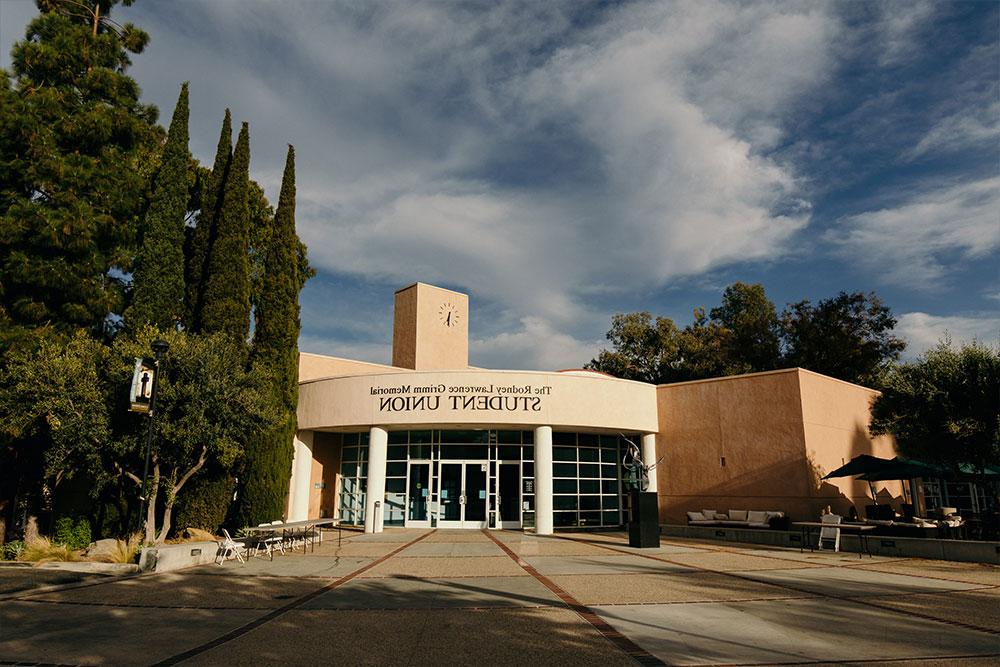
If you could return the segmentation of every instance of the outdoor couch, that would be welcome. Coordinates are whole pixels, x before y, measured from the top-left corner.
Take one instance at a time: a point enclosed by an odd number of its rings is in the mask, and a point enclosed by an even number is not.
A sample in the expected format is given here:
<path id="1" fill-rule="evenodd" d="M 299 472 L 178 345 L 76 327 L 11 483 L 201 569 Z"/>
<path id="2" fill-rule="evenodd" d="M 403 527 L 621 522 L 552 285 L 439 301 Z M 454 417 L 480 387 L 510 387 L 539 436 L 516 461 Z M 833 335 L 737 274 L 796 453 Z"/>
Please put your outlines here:
<path id="1" fill-rule="evenodd" d="M 784 512 L 778 511 L 744 510 L 735 510 L 731 509 L 724 513 L 713 510 L 703 510 L 699 512 L 687 512 L 688 520 L 688 525 L 701 526 L 749 527 L 754 528 L 771 528 L 773 520 L 779 520 L 785 517 Z"/>

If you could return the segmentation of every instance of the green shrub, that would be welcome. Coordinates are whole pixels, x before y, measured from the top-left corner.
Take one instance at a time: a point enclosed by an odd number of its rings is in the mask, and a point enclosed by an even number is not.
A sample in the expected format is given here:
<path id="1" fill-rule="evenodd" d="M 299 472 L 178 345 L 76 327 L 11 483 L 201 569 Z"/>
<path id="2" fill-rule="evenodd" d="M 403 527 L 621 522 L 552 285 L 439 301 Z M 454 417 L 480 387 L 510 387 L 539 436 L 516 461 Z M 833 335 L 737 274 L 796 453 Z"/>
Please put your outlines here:
<path id="1" fill-rule="evenodd" d="M 184 487 L 178 497 L 173 523 L 173 532 L 179 533 L 188 528 L 197 528 L 216 534 L 220 526 L 225 522 L 235 485 L 235 479 L 227 473 L 210 473 L 192 480 Z"/>
<path id="2" fill-rule="evenodd" d="M 62 516 L 55 522 L 54 531 L 54 542 L 65 546 L 73 550 L 85 549 L 92 541 L 91 527 L 88 519 L 84 517 L 75 518 L 70 516 Z"/>
<path id="3" fill-rule="evenodd" d="M 25 548 L 25 543 L 21 540 L 13 540 L 2 545 L 2 549 L 0 549 L 0 559 L 10 561 L 17 560 L 23 552 Z"/>

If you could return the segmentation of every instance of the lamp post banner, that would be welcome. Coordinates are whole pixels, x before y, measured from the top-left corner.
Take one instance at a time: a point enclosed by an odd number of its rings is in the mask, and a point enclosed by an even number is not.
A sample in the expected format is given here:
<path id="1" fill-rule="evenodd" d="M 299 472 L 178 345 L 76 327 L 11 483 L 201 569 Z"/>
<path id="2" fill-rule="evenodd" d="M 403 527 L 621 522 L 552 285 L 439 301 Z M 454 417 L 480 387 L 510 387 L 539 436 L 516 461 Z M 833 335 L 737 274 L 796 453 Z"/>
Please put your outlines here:
<path id="1" fill-rule="evenodd" d="M 135 362 L 134 372 L 130 390 L 130 411 L 145 413 L 149 412 L 156 372 L 156 363 L 154 359 L 136 357 Z"/>

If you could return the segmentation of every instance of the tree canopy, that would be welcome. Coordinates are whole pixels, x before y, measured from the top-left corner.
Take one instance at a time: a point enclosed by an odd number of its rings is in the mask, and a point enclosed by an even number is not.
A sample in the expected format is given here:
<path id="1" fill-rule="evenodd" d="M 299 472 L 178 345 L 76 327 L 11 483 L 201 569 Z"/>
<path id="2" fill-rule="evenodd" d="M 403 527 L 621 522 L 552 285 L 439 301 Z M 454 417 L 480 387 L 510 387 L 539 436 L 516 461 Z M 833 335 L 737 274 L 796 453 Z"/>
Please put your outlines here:
<path id="1" fill-rule="evenodd" d="M 889 434 L 894 436 L 900 451 L 906 457 L 956 468 L 964 464 L 979 468 L 1000 465 L 1000 349 L 974 343 L 957 349 L 948 341 L 944 341 L 914 362 L 899 364 L 887 373 L 880 396 L 874 402 L 869 430 L 874 435 Z"/>
<path id="2" fill-rule="evenodd" d="M 874 294 L 844 293 L 813 306 L 808 300 L 792 304 L 779 316 L 762 285 L 737 282 L 725 289 L 720 305 L 711 309 L 696 308 L 690 325 L 680 328 L 668 317 L 654 317 L 647 312 L 614 315 L 607 337 L 612 348 L 603 350 L 586 367 L 620 377 L 659 384 L 799 366 L 854 383 L 876 385 L 888 366 L 897 359 L 905 344 L 891 333 L 896 321 Z"/>
<path id="3" fill-rule="evenodd" d="M 0 77 L 0 198 L 0 348 L 22 341 L 32 345 L 32 333 L 47 328 L 69 335 L 78 327 L 100 332 L 109 314 L 121 310 L 122 282 L 119 277 L 129 271 L 137 223 L 145 205 L 150 173 L 156 168 L 162 130 L 155 125 L 157 110 L 139 101 L 139 86 L 126 74 L 132 54 L 142 53 L 149 36 L 131 24 L 119 25 L 106 19 L 114 0 L 38 0 L 42 13 L 27 26 L 24 39 L 13 46 L 11 70 Z"/>

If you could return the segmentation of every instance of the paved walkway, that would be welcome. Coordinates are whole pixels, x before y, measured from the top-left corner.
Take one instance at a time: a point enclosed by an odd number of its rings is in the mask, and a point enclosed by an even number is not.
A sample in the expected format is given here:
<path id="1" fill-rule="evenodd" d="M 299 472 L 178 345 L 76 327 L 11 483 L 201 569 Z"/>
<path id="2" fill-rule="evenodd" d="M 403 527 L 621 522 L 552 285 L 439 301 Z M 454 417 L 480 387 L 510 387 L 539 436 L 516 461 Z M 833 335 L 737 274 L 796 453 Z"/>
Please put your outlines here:
<path id="1" fill-rule="evenodd" d="M 392 529 L 377 535 L 352 534 L 339 545 L 335 536 L 311 553 L 196 568 L 180 572 L 78 584 L 51 592 L 23 592 L 0 603 L 0 665 L 18 663 L 132 665 L 300 664 L 377 665 L 496 665 L 825 664 L 998 664 L 1000 657 L 1000 568 L 995 566 L 824 553 L 671 539 L 658 549 L 630 549 L 622 533 L 571 534 L 543 537 L 509 531 L 496 532 Z"/>

